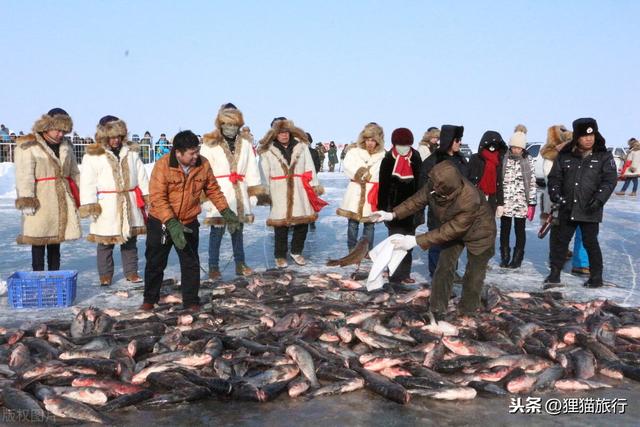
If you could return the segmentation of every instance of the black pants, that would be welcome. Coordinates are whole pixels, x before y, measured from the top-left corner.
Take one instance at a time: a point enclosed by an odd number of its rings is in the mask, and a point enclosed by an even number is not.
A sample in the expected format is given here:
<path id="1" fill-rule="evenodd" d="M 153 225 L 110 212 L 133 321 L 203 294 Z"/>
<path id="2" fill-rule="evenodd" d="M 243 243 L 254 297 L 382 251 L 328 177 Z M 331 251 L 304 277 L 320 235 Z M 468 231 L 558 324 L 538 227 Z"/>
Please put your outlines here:
<path id="1" fill-rule="evenodd" d="M 400 263 L 393 275 L 389 277 L 389 282 L 399 282 L 410 277 L 412 262 L 412 250 L 409 250 L 406 255 Z M 415 235 L 415 226 L 399 226 L 395 225 L 393 226 L 388 226 L 388 232 L 389 236 L 396 234 L 411 235 Z"/>
<path id="2" fill-rule="evenodd" d="M 583 243 L 589 259 L 590 269 L 590 277 L 602 280 L 603 264 L 602 255 L 598 240 L 599 227 L 599 223 L 587 222 L 578 222 L 563 218 L 561 218 L 558 225 L 554 231 L 554 239 L 552 240 L 550 258 L 551 266 L 559 270 L 562 269 L 565 262 L 569 244 L 575 232 L 577 226 L 581 226 Z"/>
<path id="3" fill-rule="evenodd" d="M 148 221 L 145 256 L 146 262 L 144 278 L 145 282 L 144 302 L 154 304 L 158 302 L 160 295 L 160 291 L 169 254 L 174 245 L 167 230 L 166 235 L 166 243 L 162 245 L 162 223 L 157 219 L 150 216 Z M 185 233 L 187 244 L 183 250 L 176 248 L 179 259 L 181 271 L 181 287 L 184 307 L 199 304 L 200 268 L 198 252 L 199 238 L 199 222 L 196 220 L 186 226 L 191 229 L 193 233 Z"/>
<path id="4" fill-rule="evenodd" d="M 519 218 L 502 216 L 500 226 L 500 244 L 501 248 L 510 248 L 510 235 L 512 220 L 515 224 L 515 237 L 516 235 L 515 249 L 524 251 L 526 240 L 526 231 L 525 233 L 526 218 Z"/>
<path id="5" fill-rule="evenodd" d="M 56 271 L 60 269 L 60 244 L 50 244 L 41 246 L 32 245 L 32 271 L 44 271 L 45 267 L 45 248 L 47 255 L 47 263 L 49 271 Z"/>
<path id="6" fill-rule="evenodd" d="M 274 236 L 275 240 L 274 247 L 274 254 L 275 258 L 286 258 L 288 247 L 288 233 L 289 227 L 284 226 L 282 227 L 274 227 Z M 293 232 L 291 243 L 291 253 L 298 255 L 302 254 L 308 230 L 308 224 L 297 224 L 299 225 L 292 226 Z"/>

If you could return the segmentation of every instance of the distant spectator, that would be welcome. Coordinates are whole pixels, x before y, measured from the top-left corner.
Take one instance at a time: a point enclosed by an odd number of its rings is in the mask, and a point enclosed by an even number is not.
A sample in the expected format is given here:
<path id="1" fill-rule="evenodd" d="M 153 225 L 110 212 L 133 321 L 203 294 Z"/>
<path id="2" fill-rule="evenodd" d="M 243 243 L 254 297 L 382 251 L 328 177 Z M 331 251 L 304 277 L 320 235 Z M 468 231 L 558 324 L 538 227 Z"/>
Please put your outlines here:
<path id="1" fill-rule="evenodd" d="M 323 167 L 325 156 L 327 151 L 323 144 L 321 142 L 317 142 L 316 145 L 316 151 L 318 155 L 320 163 L 320 167 L 319 171 L 323 171 Z"/>
<path id="2" fill-rule="evenodd" d="M 164 133 L 161 133 L 159 140 L 156 142 L 155 147 L 155 159 L 158 160 L 163 156 L 171 151 L 171 146 Z"/>
<path id="3" fill-rule="evenodd" d="M 335 165 L 338 163 L 337 147 L 334 141 L 331 141 L 329 147 L 328 154 L 329 168 L 329 172 L 334 172 Z"/>
<path id="4" fill-rule="evenodd" d="M 0 127 L 0 143 L 2 144 L 0 147 L 0 162 L 6 162 L 10 161 L 9 156 L 8 156 L 10 148 L 8 144 L 11 142 L 9 131 L 3 123 Z"/>

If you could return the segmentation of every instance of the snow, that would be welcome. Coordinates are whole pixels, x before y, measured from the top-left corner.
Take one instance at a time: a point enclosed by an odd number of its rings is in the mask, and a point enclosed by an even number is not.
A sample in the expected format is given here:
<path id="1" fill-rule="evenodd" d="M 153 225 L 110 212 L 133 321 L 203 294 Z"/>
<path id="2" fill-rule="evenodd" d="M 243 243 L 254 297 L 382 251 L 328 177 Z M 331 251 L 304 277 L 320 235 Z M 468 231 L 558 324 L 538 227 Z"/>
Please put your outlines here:
<path id="1" fill-rule="evenodd" d="M 638 226 L 640 199 L 613 195 L 605 208 L 605 215 L 599 237 L 605 263 L 604 279 L 618 285 L 599 289 L 586 289 L 581 286 L 584 280 L 563 272 L 562 279 L 566 286 L 560 289 L 567 298 L 581 300 L 606 297 L 617 303 L 636 306 L 640 305 L 640 292 L 637 275 L 640 270 L 640 233 Z M 143 284 L 130 284 L 123 278 L 118 247 L 114 251 L 115 269 L 114 284 L 107 289 L 99 287 L 95 255 L 96 246 L 83 239 L 62 244 L 62 269 L 79 270 L 76 304 L 80 306 L 91 305 L 129 310 L 141 305 Z M 347 219 L 335 215 L 348 181 L 342 173 L 321 172 L 318 176 L 327 193 L 321 197 L 331 203 L 321 211 L 316 231 L 309 231 L 304 253 L 309 265 L 302 268 L 295 266 L 290 260 L 290 268 L 312 273 L 319 270 L 340 272 L 345 275 L 354 271 L 354 267 L 324 267 L 326 259 L 343 257 L 347 252 Z M 15 192 L 14 169 L 13 164 L 1 163 L 0 168 L 0 227 L 5 231 L 0 238 L 0 280 L 6 280 L 14 271 L 29 271 L 31 267 L 31 247 L 15 244 L 15 238 L 20 232 L 20 214 L 14 207 Z M 525 259 L 520 270 L 499 269 L 497 256 L 491 261 L 485 284 L 507 289 L 530 291 L 540 291 L 543 278 L 547 275 L 548 239 L 540 240 L 536 235 L 539 225 L 537 219 L 527 224 L 527 242 Z M 245 229 L 244 239 L 247 264 L 258 271 L 273 267 L 273 230 L 265 225 L 269 207 L 256 207 L 256 221 Z M 5 297 L 0 297 L 0 325 L 19 324 L 25 321 L 41 321 L 51 318 L 70 318 L 71 308 L 36 310 L 13 310 L 9 308 Z M 220 265 L 225 279 L 234 278 L 233 256 L 229 237 L 225 237 L 222 244 Z M 420 282 L 428 281 L 426 253 L 418 249 L 414 251 L 413 277 Z M 199 253 L 203 269 L 207 270 L 209 229 L 201 226 Z M 180 278 L 180 272 L 177 257 L 172 251 L 164 278 Z M 138 238 L 139 272 L 143 275 L 144 263 L 145 236 Z M 376 243 L 387 237 L 387 229 L 379 223 L 376 227 Z M 119 290 L 130 290 L 131 297 L 125 299 L 114 294 Z M 459 272 L 463 273 L 466 260 L 464 254 L 459 263 Z M 88 220 L 82 220 L 84 236 L 88 233 Z M 571 271 L 569 261 L 564 271 Z M 427 231 L 422 225 L 417 232 Z M 146 165 L 150 174 L 153 165 Z"/>

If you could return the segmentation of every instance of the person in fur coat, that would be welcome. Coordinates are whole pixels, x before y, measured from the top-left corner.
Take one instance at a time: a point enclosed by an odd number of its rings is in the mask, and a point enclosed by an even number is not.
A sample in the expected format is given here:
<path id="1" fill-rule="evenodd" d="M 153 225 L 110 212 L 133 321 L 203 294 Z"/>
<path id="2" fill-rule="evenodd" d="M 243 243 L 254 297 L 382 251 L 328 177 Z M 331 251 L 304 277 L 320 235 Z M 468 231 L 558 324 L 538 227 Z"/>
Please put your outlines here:
<path id="1" fill-rule="evenodd" d="M 14 206 L 22 212 L 22 222 L 21 233 L 16 240 L 18 244 L 32 245 L 32 267 L 35 272 L 45 270 L 45 251 L 48 270 L 60 270 L 60 243 L 81 238 L 80 218 L 78 214 L 79 198 L 78 184 L 80 174 L 72 144 L 64 139 L 64 135 L 72 131 L 73 123 L 71 117 L 62 108 L 54 108 L 42 116 L 34 123 L 31 134 L 18 138 L 15 153 L 16 190 L 17 196 Z"/>
<path id="2" fill-rule="evenodd" d="M 146 234 L 146 212 L 145 207 L 148 203 L 148 177 L 140 156 L 140 145 L 127 142 L 127 127 L 124 121 L 114 116 L 107 115 L 98 122 L 95 138 L 96 142 L 88 146 L 82 160 L 80 195 L 81 202 L 80 217 L 91 217 L 90 232 L 86 240 L 97 243 L 97 263 L 100 285 L 107 286 L 111 284 L 114 272 L 113 249 L 116 244 L 120 245 L 123 271 L 127 281 L 135 283 L 143 282 L 138 273 L 137 235 Z"/>
<path id="3" fill-rule="evenodd" d="M 230 207 L 238 216 L 240 220 L 240 226 L 234 230 L 229 229 L 236 268 L 236 274 L 246 276 L 252 274 L 252 269 L 246 265 L 243 240 L 244 224 L 250 224 L 254 222 L 254 216 L 251 207 L 250 198 L 266 193 L 261 183 L 256 157 L 253 151 L 253 140 L 248 132 L 240 132 L 244 124 L 243 113 L 234 105 L 228 102 L 219 109 L 215 121 L 215 130 L 203 136 L 203 143 L 200 152 L 210 163 L 215 177 Z M 203 206 L 206 213 L 205 224 L 211 226 L 209 240 L 209 278 L 215 280 L 221 277 L 219 266 L 220 247 L 225 230 L 228 226 L 220 213 L 208 199 Z"/>
<path id="4" fill-rule="evenodd" d="M 394 130 L 391 137 L 393 148 L 387 152 L 380 165 L 379 181 L 378 210 L 389 212 L 416 193 L 419 189 L 418 180 L 420 172 L 421 161 L 419 153 L 411 147 L 413 143 L 413 135 L 408 128 L 399 128 Z M 415 235 L 415 230 L 423 221 L 422 212 L 415 212 L 401 219 L 395 219 L 385 223 L 388 229 L 389 236 L 394 234 Z M 410 277 L 413 251 L 409 250 L 389 280 L 396 283 L 413 283 L 416 281 Z"/>
<path id="5" fill-rule="evenodd" d="M 316 221 L 319 212 L 327 203 L 318 197 L 325 191 L 318 181 L 306 134 L 301 128 L 296 127 L 292 121 L 281 116 L 272 121 L 271 128 L 260 141 L 259 149 L 261 174 L 268 197 L 271 207 L 266 224 L 274 228 L 275 242 L 274 251 L 276 267 L 281 268 L 287 267 L 286 255 L 288 250 L 288 229 L 293 228 L 290 256 L 297 265 L 305 265 L 306 261 L 302 254 L 309 224 Z"/>
<path id="6" fill-rule="evenodd" d="M 628 140 L 629 151 L 625 158 L 625 162 L 631 162 L 621 177 L 625 181 L 620 191 L 615 193 L 617 195 L 624 195 L 627 189 L 632 182 L 633 188 L 630 196 L 634 197 L 637 195 L 638 183 L 638 178 L 640 175 L 640 142 L 635 137 Z"/>
<path id="7" fill-rule="evenodd" d="M 383 129 L 375 123 L 368 123 L 360 133 L 354 147 L 348 150 L 343 162 L 344 172 L 350 180 L 340 207 L 335 213 L 348 219 L 347 245 L 349 252 L 355 247 L 358 239 L 359 224 L 363 223 L 363 236 L 369 239 L 369 249 L 373 248 L 374 238 L 374 225 L 371 214 L 377 210 L 380 164 L 385 156 L 384 145 L 384 136 Z"/>
<path id="8" fill-rule="evenodd" d="M 440 136 L 440 130 L 436 127 L 429 127 L 427 131 L 424 134 L 422 139 L 419 144 L 418 148 L 418 152 L 420 155 L 422 161 L 426 160 L 431 154 L 433 154 L 438 147 Z"/>
<path id="9" fill-rule="evenodd" d="M 498 195 L 496 217 L 500 218 L 500 233 L 501 267 L 519 268 L 523 260 L 526 241 L 525 223 L 526 219 L 532 222 L 535 212 L 535 208 L 537 200 L 536 185 L 533 160 L 526 149 L 526 126 L 518 125 L 509 141 L 509 150 L 502 159 L 500 182 L 501 191 Z M 510 260 L 510 234 L 512 222 L 514 225 L 516 240 L 512 258 Z"/>

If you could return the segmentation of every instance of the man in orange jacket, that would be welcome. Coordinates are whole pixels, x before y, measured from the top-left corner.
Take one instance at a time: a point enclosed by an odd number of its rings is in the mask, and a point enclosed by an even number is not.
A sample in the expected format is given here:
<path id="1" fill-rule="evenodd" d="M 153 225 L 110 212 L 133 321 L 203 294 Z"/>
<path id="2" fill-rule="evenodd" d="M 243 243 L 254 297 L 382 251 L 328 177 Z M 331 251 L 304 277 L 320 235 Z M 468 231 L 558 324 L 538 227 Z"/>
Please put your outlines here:
<path id="1" fill-rule="evenodd" d="M 157 161 L 152 172 L 149 186 L 150 206 L 147 228 L 144 302 L 140 308 L 144 310 L 151 310 L 159 299 L 161 285 L 171 247 L 175 246 L 179 258 L 181 270 L 181 287 L 184 307 L 192 311 L 198 311 L 200 307 L 198 293 L 200 284 L 198 247 L 199 239 L 199 223 L 197 217 L 200 212 L 200 196 L 202 191 L 223 216 L 229 229 L 239 226 L 238 216 L 228 207 L 227 202 L 214 176 L 209 162 L 199 155 L 199 139 L 193 132 L 187 130 L 179 133 L 174 137 L 173 146 L 170 152 Z"/>

